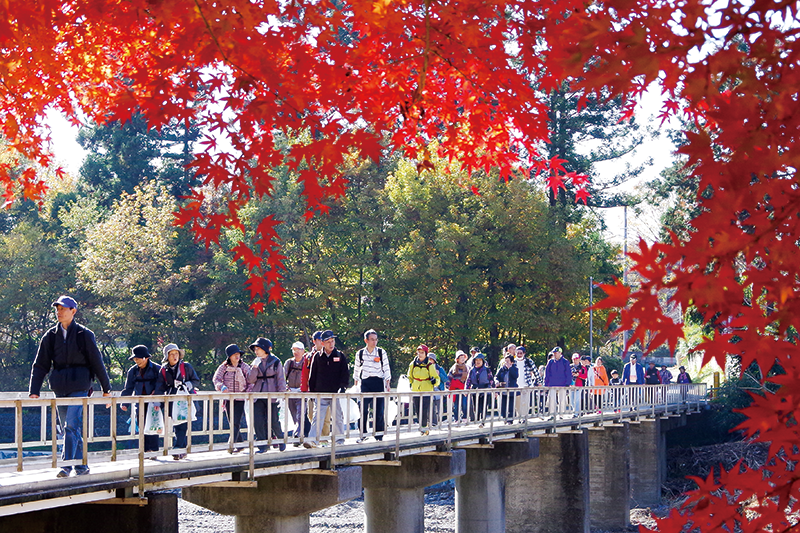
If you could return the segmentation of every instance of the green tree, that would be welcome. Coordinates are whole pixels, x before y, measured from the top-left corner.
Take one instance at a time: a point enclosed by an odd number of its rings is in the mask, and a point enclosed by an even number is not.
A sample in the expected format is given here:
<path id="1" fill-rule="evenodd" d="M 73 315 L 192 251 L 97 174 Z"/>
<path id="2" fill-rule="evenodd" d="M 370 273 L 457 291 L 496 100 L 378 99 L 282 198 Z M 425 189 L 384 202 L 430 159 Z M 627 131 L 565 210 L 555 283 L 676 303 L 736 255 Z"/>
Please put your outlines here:
<path id="1" fill-rule="evenodd" d="M 504 341 L 514 341 L 542 351 L 556 342 L 582 345 L 587 339 L 588 325 L 580 318 L 588 304 L 588 277 L 597 274 L 601 263 L 608 270 L 609 250 L 601 246 L 589 221 L 580 226 L 571 226 L 565 235 L 549 222 L 549 208 L 545 196 L 524 179 L 503 183 L 494 176 L 472 176 L 478 195 L 464 183 L 471 183 L 465 175 L 458 178 L 442 172 L 418 173 L 411 162 L 403 162 L 387 183 L 387 193 L 397 213 L 393 221 L 401 238 L 395 247 L 397 260 L 384 266 L 383 278 L 398 280 L 387 291 L 384 301 L 391 303 L 398 315 L 414 319 L 402 321 L 405 336 L 414 342 L 422 341 L 454 351 L 455 347 L 465 349 L 475 341 L 485 345 L 494 366 Z"/>
<path id="2" fill-rule="evenodd" d="M 82 250 L 83 258 L 78 267 L 79 285 L 99 298 L 95 312 L 105 320 L 107 328 L 117 337 L 125 339 L 131 344 L 145 343 L 152 346 L 153 340 L 172 333 L 173 324 L 179 319 L 173 306 L 169 304 L 174 277 L 179 274 L 173 269 L 176 252 L 176 230 L 172 224 L 176 204 L 164 187 L 147 184 L 136 188 L 132 194 L 124 193 L 113 205 L 107 217 L 88 229 Z"/>
<path id="3" fill-rule="evenodd" d="M 136 186 L 151 180 L 168 187 L 170 194 L 176 197 L 187 194 L 192 186 L 197 185 L 193 170 L 186 166 L 193 158 L 193 146 L 199 137 L 199 129 L 181 124 L 171 124 L 159 130 L 151 128 L 141 114 L 135 114 L 124 125 L 114 122 L 82 128 L 77 137 L 79 144 L 89 152 L 80 170 L 83 186 L 89 191 L 95 193 L 107 207 L 123 193 L 132 193 Z"/>
<path id="4" fill-rule="evenodd" d="M 44 230 L 41 224 L 24 219 L 7 233 L 0 235 L 0 301 L 4 302 L 0 309 L 0 387 L 4 390 L 26 390 L 32 362 L 38 349 L 39 342 L 45 331 L 56 322 L 50 303 L 61 293 L 70 292 L 74 285 L 74 265 L 69 253 L 57 241 L 54 235 Z"/>

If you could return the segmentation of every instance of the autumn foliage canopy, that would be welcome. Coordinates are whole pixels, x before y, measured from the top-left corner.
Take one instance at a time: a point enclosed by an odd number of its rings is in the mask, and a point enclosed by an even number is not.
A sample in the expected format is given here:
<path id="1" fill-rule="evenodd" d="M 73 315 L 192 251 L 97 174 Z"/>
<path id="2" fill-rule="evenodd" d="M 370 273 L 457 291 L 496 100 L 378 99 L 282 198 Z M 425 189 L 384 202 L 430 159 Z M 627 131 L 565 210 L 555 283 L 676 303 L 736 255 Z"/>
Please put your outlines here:
<path id="1" fill-rule="evenodd" d="M 699 214 L 688 236 L 652 245 L 642 243 L 634 265 L 644 282 L 633 292 L 621 285 L 607 287 L 608 299 L 600 306 L 621 308 L 620 323 L 637 338 L 675 345 L 683 329 L 664 314 L 656 293 L 670 288 L 671 302 L 702 316 L 708 335 L 698 349 L 706 360 L 740 356 L 743 369 L 755 361 L 779 392 L 756 397 L 743 429 L 771 443 L 774 462 L 763 473 L 738 469 L 700 482 L 682 514 L 658 522 L 661 531 L 679 531 L 687 522 L 708 532 L 737 524 L 741 531 L 782 531 L 791 527 L 790 512 L 797 510 L 798 476 L 791 466 L 797 461 L 800 354 L 797 347 L 800 189 L 797 184 L 800 69 L 798 62 L 796 2 L 772 1 L 713 3 L 690 0 L 614 0 L 590 3 L 570 0 L 353 1 L 290 2 L 179 0 L 41 0 L 34 2 L 0 2 L 0 122 L 6 142 L 22 156 L 46 166 L 50 163 L 44 113 L 56 109 L 74 120 L 125 120 L 138 110 L 152 126 L 191 121 L 207 135 L 192 165 L 205 182 L 186 199 L 175 218 L 206 244 L 217 242 L 223 228 L 240 228 L 244 238 L 229 252 L 249 270 L 252 308 L 258 313 L 268 301 L 281 301 L 282 258 L 273 216 L 249 228 L 239 218 L 240 209 L 252 198 L 270 194 L 273 168 L 287 164 L 301 181 L 308 216 L 326 212 L 348 183 L 340 170 L 347 156 L 377 159 L 388 150 L 417 158 L 423 171 L 434 154 L 472 169 L 499 170 L 502 176 L 534 175 L 556 190 L 570 182 L 585 200 L 586 177 L 564 171 L 559 160 L 541 160 L 536 149 L 548 138 L 545 95 L 565 81 L 585 95 L 623 96 L 631 114 L 637 97 L 656 81 L 666 97 L 662 118 L 683 118 L 687 142 L 680 152 L 698 185 Z M 19 194 L 38 201 L 46 190 L 33 168 L 17 176 L 9 165 L 0 169 L 7 202 Z M 275 135 L 295 136 L 306 131 L 304 138 L 279 151 Z"/>

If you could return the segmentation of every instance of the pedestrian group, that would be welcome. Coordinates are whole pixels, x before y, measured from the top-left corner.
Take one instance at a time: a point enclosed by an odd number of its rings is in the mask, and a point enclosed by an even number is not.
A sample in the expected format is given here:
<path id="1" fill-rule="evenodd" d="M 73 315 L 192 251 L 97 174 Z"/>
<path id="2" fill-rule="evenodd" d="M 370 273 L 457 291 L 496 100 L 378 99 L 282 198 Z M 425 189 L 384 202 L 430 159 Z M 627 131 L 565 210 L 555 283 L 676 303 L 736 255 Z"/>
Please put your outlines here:
<path id="1" fill-rule="evenodd" d="M 420 344 L 405 373 L 412 392 L 449 391 L 442 394 L 414 395 L 411 408 L 421 434 L 426 435 L 444 417 L 446 406 L 451 406 L 452 420 L 483 423 L 496 397 L 501 416 L 509 425 L 518 417 L 523 421 L 531 414 L 565 416 L 571 408 L 573 417 L 587 409 L 603 410 L 604 389 L 593 389 L 610 385 L 669 384 L 673 377 L 664 365 L 659 371 L 651 361 L 646 370 L 632 354 L 620 377 L 615 369 L 608 374 L 601 359 L 573 353 L 571 365 L 558 346 L 549 352 L 547 365 L 537 368 L 524 346 L 506 345 L 497 371 L 493 373 L 480 349 L 472 347 L 469 356 L 460 350 L 455 353 L 455 362 L 447 373 L 438 363 L 438 357 L 424 344 Z M 334 408 L 335 393 L 344 393 L 350 382 L 350 368 L 347 356 L 336 347 L 336 335 L 330 330 L 314 332 L 310 351 L 299 341 L 291 345 L 292 357 L 283 362 L 273 353 L 273 342 L 261 336 L 250 344 L 251 363 L 244 362 L 247 355 L 234 343 L 225 348 L 225 360 L 216 370 L 212 379 L 214 390 L 227 394 L 303 392 L 320 393 L 315 399 L 289 398 L 285 404 L 295 425 L 294 436 L 302 435 L 305 448 L 320 447 L 321 438 L 331 435 L 331 424 L 336 445 L 344 442 L 345 426 L 343 408 Z M 31 370 L 29 397 L 38 398 L 45 377 L 49 374 L 49 386 L 58 398 L 90 397 L 95 377 L 100 383 L 104 396 L 111 396 L 110 382 L 92 331 L 74 321 L 78 305 L 70 296 L 61 296 L 53 303 L 58 323 L 44 334 Z M 133 346 L 129 359 L 135 363 L 127 372 L 122 396 L 189 395 L 195 393 L 201 380 L 192 366 L 184 361 L 185 351 L 172 342 L 163 347 L 161 364 L 154 363 L 146 345 Z M 386 426 L 386 400 L 377 393 L 390 392 L 391 367 L 386 350 L 378 346 L 378 333 L 371 329 L 364 333 L 364 347 L 355 352 L 353 374 L 355 390 L 370 395 L 362 398 L 358 443 L 372 437 L 382 441 Z M 174 433 L 174 450 L 186 450 L 188 425 L 195 417 L 193 401 L 187 399 L 168 402 L 168 412 L 161 413 L 161 402 L 146 402 L 147 415 L 145 428 L 169 420 Z M 62 460 L 73 463 L 83 459 L 82 427 L 83 405 L 58 406 L 58 418 L 64 437 Z M 285 449 L 277 398 L 254 400 L 252 422 L 256 440 L 262 443 L 272 437 L 281 451 Z M 223 401 L 222 408 L 231 428 L 230 451 L 241 451 L 244 441 L 241 430 L 246 404 L 244 397 Z M 144 452 L 158 451 L 159 433 L 144 432 Z M 681 365 L 676 383 L 691 383 L 691 379 Z M 66 463 L 58 473 L 58 477 L 69 477 L 74 465 Z M 84 464 L 74 464 L 76 475 L 89 474 L 89 467 Z M 513 391 L 518 388 L 546 386 L 548 391 Z M 185 451 L 173 454 L 175 461 L 186 457 Z M 471 396 L 464 392 L 468 390 L 484 391 Z M 257 451 L 266 453 L 268 446 L 262 444 Z"/>

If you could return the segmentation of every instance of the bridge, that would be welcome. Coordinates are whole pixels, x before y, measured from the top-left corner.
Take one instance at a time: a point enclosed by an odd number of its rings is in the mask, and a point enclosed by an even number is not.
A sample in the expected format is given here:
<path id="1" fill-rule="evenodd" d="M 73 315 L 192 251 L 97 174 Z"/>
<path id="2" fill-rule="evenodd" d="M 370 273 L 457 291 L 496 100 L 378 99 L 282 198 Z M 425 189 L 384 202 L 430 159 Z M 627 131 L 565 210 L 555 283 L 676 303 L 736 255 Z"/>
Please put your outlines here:
<path id="1" fill-rule="evenodd" d="M 441 393 L 381 393 L 336 395 L 346 422 L 357 419 L 358 406 L 366 398 L 383 398 L 387 423 L 385 434 L 361 434 L 356 423 L 321 447 L 305 449 L 301 430 L 283 438 L 255 441 L 252 424 L 248 424 L 243 450 L 237 451 L 229 438 L 232 431 L 223 417 L 223 401 L 242 400 L 252 421 L 254 401 L 261 399 L 285 401 L 290 397 L 318 401 L 324 395 L 291 393 L 237 394 L 203 393 L 191 396 L 197 408 L 197 420 L 187 426 L 187 448 L 171 448 L 171 439 L 166 439 L 158 452 L 144 452 L 144 435 L 131 432 L 130 413 L 134 411 L 140 427 L 145 427 L 146 404 L 143 397 L 30 398 L 24 393 L 0 394 L 0 420 L 13 420 L 13 431 L 0 430 L 0 531 L 66 533 L 104 525 L 118 533 L 177 533 L 177 495 L 169 489 L 182 488 L 182 498 L 222 514 L 236 516 L 236 533 L 309 532 L 309 513 L 364 495 L 365 532 L 411 533 L 424 531 L 424 488 L 453 478 L 456 482 L 456 532 L 588 532 L 590 526 L 609 530 L 627 526 L 631 506 L 657 505 L 666 471 L 665 432 L 686 424 L 686 416 L 703 409 L 707 392 L 704 383 L 580 388 L 490 389 Z M 65 463 L 58 460 L 59 436 L 55 408 L 65 405 L 83 405 L 84 459 Z M 428 397 L 434 406 L 433 426 L 428 433 L 412 415 L 415 396 Z M 59 466 L 84 463 L 92 469 L 88 475 L 56 478 Z M 177 402 L 186 396 L 148 396 L 147 401 Z M 464 402 L 471 416 L 455 416 L 453 407 Z M 293 425 L 287 411 L 280 410 L 284 429 Z M 515 409 L 502 410 L 504 400 Z M 257 453 L 261 446 L 271 447 L 266 453 Z"/>

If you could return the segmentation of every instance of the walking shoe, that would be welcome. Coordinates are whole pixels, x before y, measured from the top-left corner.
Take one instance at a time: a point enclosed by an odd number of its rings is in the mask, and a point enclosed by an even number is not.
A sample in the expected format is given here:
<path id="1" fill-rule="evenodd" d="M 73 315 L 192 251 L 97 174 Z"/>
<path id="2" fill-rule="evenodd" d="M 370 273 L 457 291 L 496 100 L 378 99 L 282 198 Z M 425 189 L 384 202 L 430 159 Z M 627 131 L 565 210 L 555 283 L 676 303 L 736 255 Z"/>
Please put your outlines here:
<path id="1" fill-rule="evenodd" d="M 420 430 L 421 436 L 425 436 L 429 435 L 430 431 L 428 430 L 422 430 L 421 432 Z"/>
<path id="2" fill-rule="evenodd" d="M 355 442 L 361 444 L 359 443 L 363 443 L 369 438 L 365 436 L 363 437 L 357 438 Z"/>
<path id="3" fill-rule="evenodd" d="M 65 469 L 61 469 L 57 474 L 57 478 L 65 478 L 69 477 L 71 470 Z"/>
<path id="4" fill-rule="evenodd" d="M 319 446 L 315 443 L 310 441 L 304 441 L 303 443 L 303 447 L 307 449 L 317 448 Z"/>

